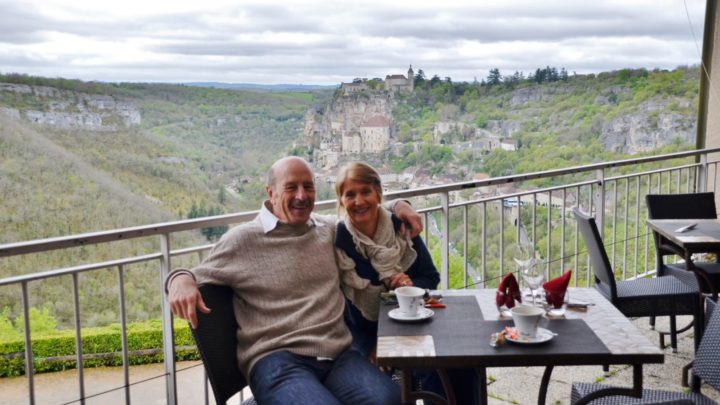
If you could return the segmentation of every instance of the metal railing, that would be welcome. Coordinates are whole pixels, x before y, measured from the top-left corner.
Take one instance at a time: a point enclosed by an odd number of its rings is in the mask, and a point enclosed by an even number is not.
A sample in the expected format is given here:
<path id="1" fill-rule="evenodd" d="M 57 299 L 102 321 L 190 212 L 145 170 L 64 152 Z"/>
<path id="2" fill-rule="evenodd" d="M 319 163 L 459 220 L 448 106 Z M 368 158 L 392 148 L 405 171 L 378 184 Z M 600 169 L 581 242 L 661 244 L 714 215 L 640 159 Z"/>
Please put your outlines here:
<path id="1" fill-rule="evenodd" d="M 621 279 L 653 275 L 654 259 L 652 241 L 644 221 L 646 217 L 643 199 L 645 194 L 708 191 L 716 191 L 717 162 L 709 162 L 708 154 L 720 152 L 719 148 L 660 155 L 442 185 L 386 193 L 386 198 L 409 199 L 425 218 L 425 238 L 439 265 L 442 289 L 487 287 L 495 285 L 500 277 L 513 270 L 511 249 L 523 232 L 534 243 L 541 258 L 546 279 L 569 268 L 575 269 L 573 285 L 588 285 L 590 281 L 589 261 L 582 247 L 575 222 L 568 214 L 574 206 L 595 214 L 613 266 Z M 129 265 L 157 263 L 157 283 L 163 326 L 163 345 L 167 404 L 178 403 L 172 316 L 164 301 L 163 281 L 172 268 L 172 259 L 195 255 L 199 261 L 212 244 L 203 243 L 172 250 L 173 236 L 184 232 L 245 222 L 255 217 L 256 211 L 0 245 L 0 267 L 11 257 L 23 257 L 83 247 L 99 246 L 119 241 L 150 237 L 159 239 L 159 251 L 106 261 L 50 270 L 34 269 L 32 273 L 0 279 L 0 288 L 20 287 L 25 348 L 25 375 L 28 387 L 28 403 L 35 404 L 35 394 L 30 311 L 31 306 L 30 285 L 40 281 L 71 277 L 79 396 L 76 402 L 84 403 L 86 396 L 83 366 L 80 294 L 78 280 L 79 274 L 111 270 L 116 271 L 118 283 L 118 309 L 122 346 L 123 380 L 118 382 L 118 388 L 125 391 L 125 403 L 131 404 L 127 333 L 127 292 L 125 288 L 125 273 Z M 335 201 L 323 201 L 316 204 L 316 210 L 334 209 Z"/>

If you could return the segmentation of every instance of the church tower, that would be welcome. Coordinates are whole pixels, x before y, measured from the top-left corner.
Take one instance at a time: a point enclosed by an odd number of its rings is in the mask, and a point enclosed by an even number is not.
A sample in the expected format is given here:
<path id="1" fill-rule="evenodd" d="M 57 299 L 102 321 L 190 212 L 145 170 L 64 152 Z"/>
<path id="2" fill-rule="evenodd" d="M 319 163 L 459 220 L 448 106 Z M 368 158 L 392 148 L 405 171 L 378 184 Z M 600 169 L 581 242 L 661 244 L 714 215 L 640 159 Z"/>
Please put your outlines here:
<path id="1" fill-rule="evenodd" d="M 408 82 L 408 86 L 411 92 L 415 91 L 414 90 L 414 72 L 412 68 L 412 65 L 410 65 L 408 72 L 408 77 L 407 75 Z"/>

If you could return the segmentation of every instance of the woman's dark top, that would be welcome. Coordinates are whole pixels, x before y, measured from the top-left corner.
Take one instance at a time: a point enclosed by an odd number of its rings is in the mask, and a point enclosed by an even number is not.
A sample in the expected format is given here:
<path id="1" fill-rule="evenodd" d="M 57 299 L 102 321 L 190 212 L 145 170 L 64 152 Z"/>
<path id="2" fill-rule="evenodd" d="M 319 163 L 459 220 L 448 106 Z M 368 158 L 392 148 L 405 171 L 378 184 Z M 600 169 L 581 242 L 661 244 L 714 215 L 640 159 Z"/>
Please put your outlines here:
<path id="1" fill-rule="evenodd" d="M 345 321 L 353 336 L 353 349 L 359 351 L 363 356 L 367 356 L 376 343 L 377 333 L 377 322 L 366 319 L 358 308 L 354 306 L 350 300 L 346 299 L 346 305 L 344 315 Z M 435 289 L 440 281 L 439 274 L 433 262 L 430 254 L 422 239 L 418 236 L 412 239 L 413 248 L 417 253 L 417 258 L 406 272 L 415 286 L 427 289 Z M 346 253 L 355 263 L 357 274 L 361 277 L 369 280 L 371 284 L 377 286 L 382 284 L 369 259 L 364 258 L 357 252 L 351 235 L 342 221 L 337 226 L 336 240 L 335 245 Z M 399 232 L 401 221 L 393 215 L 392 220 L 396 233 Z"/>

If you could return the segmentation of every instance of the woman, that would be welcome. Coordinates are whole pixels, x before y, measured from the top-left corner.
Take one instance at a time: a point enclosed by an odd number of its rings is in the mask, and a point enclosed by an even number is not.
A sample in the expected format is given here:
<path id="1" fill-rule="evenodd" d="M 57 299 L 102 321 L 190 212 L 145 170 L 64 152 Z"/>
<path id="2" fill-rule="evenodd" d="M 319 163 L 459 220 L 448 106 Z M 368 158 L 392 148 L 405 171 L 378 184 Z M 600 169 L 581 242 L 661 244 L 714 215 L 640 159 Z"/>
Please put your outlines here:
<path id="1" fill-rule="evenodd" d="M 336 183 L 339 216 L 345 219 L 338 224 L 336 238 L 337 259 L 341 274 L 342 288 L 346 297 L 345 319 L 353 337 L 353 348 L 374 362 L 378 317 L 381 293 L 402 286 L 415 286 L 428 289 L 435 289 L 440 278 L 429 252 L 419 236 L 411 239 L 408 232 L 401 232 L 401 222 L 382 206 L 382 189 L 380 176 L 375 169 L 366 163 L 356 162 L 347 165 L 340 170 Z M 449 370 L 458 403 L 477 403 L 477 381 L 473 370 Z M 444 395 L 439 379 L 434 372 L 423 372 L 418 376 L 423 383 L 423 388 Z"/>
<path id="2" fill-rule="evenodd" d="M 336 247 L 344 293 L 347 298 L 345 315 L 346 321 L 353 335 L 353 345 L 356 350 L 374 360 L 374 349 L 377 333 L 377 320 L 380 303 L 380 293 L 402 286 L 414 286 L 431 289 L 435 288 L 439 281 L 439 274 L 432 261 L 430 254 L 419 236 L 412 239 L 400 232 L 400 221 L 382 206 L 382 188 L 379 174 L 370 166 L 356 161 L 340 169 L 335 187 L 338 200 L 338 213 L 346 220 L 337 224 Z"/>

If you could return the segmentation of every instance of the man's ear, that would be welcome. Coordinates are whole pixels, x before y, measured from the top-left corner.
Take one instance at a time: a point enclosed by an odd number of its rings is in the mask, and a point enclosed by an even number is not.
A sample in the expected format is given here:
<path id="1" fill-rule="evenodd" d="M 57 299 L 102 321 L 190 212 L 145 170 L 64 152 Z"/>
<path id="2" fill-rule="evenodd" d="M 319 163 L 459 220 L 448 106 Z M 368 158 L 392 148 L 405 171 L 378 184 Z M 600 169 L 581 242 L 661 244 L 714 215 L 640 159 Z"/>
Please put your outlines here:
<path id="1" fill-rule="evenodd" d="M 266 191 L 269 199 L 272 200 L 273 195 L 273 191 L 272 186 L 266 186 Z"/>

